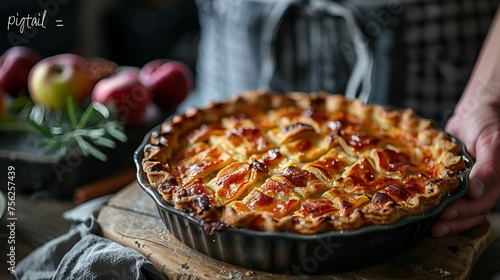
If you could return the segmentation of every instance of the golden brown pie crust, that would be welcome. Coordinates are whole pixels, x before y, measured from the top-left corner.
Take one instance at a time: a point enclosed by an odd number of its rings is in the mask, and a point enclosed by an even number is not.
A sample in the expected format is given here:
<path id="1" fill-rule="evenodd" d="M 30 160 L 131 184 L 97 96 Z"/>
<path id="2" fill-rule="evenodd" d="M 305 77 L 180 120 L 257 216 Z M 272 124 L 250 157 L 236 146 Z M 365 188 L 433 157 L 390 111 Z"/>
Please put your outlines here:
<path id="1" fill-rule="evenodd" d="M 366 225 L 382 225 L 391 224 L 408 215 L 422 214 L 439 204 L 441 198 L 455 191 L 460 181 L 458 174 L 465 166 L 459 147 L 448 134 L 434 128 L 431 121 L 415 117 L 413 110 L 390 110 L 378 105 L 367 105 L 358 100 L 350 100 L 340 95 L 324 93 L 298 93 L 276 94 L 261 91 L 244 93 L 227 102 L 215 103 L 204 109 L 190 109 L 183 115 L 176 116 L 152 133 L 144 149 L 143 169 L 146 173 L 151 187 L 157 189 L 165 201 L 178 209 L 207 224 L 216 224 L 265 231 L 286 231 L 309 234 L 333 230 L 353 230 Z"/>

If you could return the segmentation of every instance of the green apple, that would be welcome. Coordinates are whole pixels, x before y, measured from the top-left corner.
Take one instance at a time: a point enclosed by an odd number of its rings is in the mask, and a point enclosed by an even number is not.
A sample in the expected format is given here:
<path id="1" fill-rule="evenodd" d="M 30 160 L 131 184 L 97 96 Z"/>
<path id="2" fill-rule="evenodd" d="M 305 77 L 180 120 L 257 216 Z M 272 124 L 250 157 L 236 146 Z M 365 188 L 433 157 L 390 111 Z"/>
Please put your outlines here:
<path id="1" fill-rule="evenodd" d="M 28 77 L 28 85 L 30 96 L 34 102 L 53 110 L 62 109 L 66 107 L 68 97 L 71 96 L 75 103 L 81 102 L 85 97 L 89 95 L 92 89 L 92 84 L 89 79 L 86 70 L 86 61 L 79 55 L 69 54 L 61 54 L 43 59 L 33 66 Z"/>

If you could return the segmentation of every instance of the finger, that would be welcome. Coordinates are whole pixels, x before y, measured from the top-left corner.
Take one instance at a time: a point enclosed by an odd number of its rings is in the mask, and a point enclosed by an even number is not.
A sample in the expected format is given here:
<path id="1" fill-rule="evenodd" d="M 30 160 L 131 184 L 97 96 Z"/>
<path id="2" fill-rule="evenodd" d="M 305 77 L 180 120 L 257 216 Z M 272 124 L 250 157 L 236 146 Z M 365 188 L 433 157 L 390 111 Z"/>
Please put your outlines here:
<path id="1" fill-rule="evenodd" d="M 476 149 L 477 151 L 476 162 L 474 166 L 471 171 L 470 177 L 473 182 L 476 178 L 488 186 L 500 186 L 500 166 L 498 163 L 500 156 L 500 130 L 494 130 L 496 131 L 486 132 L 477 140 Z"/>
<path id="2" fill-rule="evenodd" d="M 469 117 L 463 120 L 460 115 L 454 114 L 449 120 L 446 125 L 445 131 L 452 135 L 461 141 L 465 145 L 465 149 L 468 154 L 475 160 L 476 154 L 475 147 L 474 143 L 477 138 L 477 134 L 472 134 L 471 130 L 464 131 L 463 127 L 477 127 L 477 125 L 472 126 L 469 124 L 465 125 L 465 123 L 470 122 Z"/>
<path id="3" fill-rule="evenodd" d="M 467 197 L 471 199 L 476 200 L 481 198 L 485 192 L 485 185 L 482 181 L 482 180 L 477 177 L 479 176 L 470 176 L 468 185 L 467 194 L 466 192 Z"/>
<path id="4" fill-rule="evenodd" d="M 486 220 L 486 215 L 479 215 L 481 216 L 476 216 L 464 219 L 444 220 L 436 220 L 431 229 L 431 236 L 435 237 L 439 237 L 450 234 L 458 233 L 471 228 L 478 226 Z"/>
<path id="5" fill-rule="evenodd" d="M 464 219 L 476 216 L 484 215 L 488 214 L 495 204 L 496 200 L 495 196 L 484 196 L 481 198 L 476 200 L 472 200 L 467 198 L 462 198 L 452 203 L 445 208 L 439 215 L 439 219 L 444 220 Z"/>

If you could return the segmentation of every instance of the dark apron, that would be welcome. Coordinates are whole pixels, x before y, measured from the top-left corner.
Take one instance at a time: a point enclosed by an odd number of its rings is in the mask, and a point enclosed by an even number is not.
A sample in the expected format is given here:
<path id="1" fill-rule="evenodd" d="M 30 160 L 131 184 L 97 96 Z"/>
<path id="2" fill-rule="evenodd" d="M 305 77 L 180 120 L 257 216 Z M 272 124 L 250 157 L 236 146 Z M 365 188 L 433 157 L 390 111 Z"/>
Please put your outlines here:
<path id="1" fill-rule="evenodd" d="M 431 1 L 360 1 L 293 0 L 197 0 L 202 31 L 198 61 L 197 98 L 198 104 L 204 104 L 210 101 L 227 99 L 243 91 L 264 88 L 275 92 L 300 91 L 325 91 L 360 98 L 367 102 L 414 108 L 422 116 L 434 119 L 441 126 L 462 93 L 499 0 Z"/>

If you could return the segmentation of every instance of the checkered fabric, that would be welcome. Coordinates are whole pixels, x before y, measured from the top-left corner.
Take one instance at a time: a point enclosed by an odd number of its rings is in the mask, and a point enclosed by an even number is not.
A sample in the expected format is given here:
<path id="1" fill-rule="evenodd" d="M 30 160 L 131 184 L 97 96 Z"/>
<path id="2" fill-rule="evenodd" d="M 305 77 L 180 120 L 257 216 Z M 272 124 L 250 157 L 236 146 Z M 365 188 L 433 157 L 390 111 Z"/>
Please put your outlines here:
<path id="1" fill-rule="evenodd" d="M 499 2 L 498 0 L 464 0 L 460 1 L 416 1 L 407 4 L 401 18 L 401 28 L 402 34 L 399 40 L 397 59 L 401 60 L 396 69 L 401 80 L 399 86 L 393 88 L 392 96 L 404 94 L 402 106 L 414 108 L 421 116 L 435 119 L 439 125 L 444 125 L 444 121 L 450 116 L 456 103 L 465 87 L 486 34 Z"/>
<path id="2" fill-rule="evenodd" d="M 276 92 L 295 91 L 317 91 L 340 92 L 363 98 L 369 102 L 414 108 L 422 116 L 435 119 L 438 125 L 442 125 L 462 93 L 498 4 L 499 0 L 421 1 L 396 0 L 378 1 L 353 0 L 349 1 L 306 0 L 197 0 L 202 30 L 199 55 L 196 105 L 227 98 L 242 91 L 266 88 Z"/>

